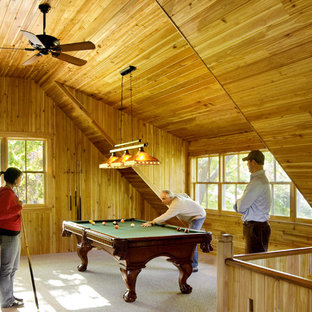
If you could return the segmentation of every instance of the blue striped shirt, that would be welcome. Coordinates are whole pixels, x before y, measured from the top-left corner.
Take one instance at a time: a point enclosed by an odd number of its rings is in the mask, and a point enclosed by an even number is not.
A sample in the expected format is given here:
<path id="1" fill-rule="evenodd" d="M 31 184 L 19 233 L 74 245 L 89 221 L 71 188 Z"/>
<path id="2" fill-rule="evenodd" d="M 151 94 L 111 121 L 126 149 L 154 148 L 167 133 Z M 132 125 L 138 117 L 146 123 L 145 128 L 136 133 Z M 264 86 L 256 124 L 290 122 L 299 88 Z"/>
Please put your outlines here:
<path id="1" fill-rule="evenodd" d="M 237 200 L 234 206 L 234 210 L 241 214 L 242 214 L 242 221 L 251 221 L 264 222 L 268 220 L 270 215 L 269 214 L 271 206 L 271 190 L 269 182 L 265 174 L 265 170 L 260 170 L 252 174 L 251 174 L 249 183 L 244 191 L 243 196 Z"/>

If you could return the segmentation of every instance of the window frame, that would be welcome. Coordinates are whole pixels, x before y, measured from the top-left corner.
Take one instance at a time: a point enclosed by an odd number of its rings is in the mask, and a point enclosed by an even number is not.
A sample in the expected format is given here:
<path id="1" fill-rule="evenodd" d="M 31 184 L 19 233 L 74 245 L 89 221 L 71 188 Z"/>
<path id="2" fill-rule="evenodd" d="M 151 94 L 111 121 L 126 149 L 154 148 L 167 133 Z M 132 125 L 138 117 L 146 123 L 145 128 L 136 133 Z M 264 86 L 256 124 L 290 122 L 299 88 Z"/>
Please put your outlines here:
<path id="1" fill-rule="evenodd" d="M 223 189 L 224 185 L 234 185 L 243 184 L 247 185 L 249 181 L 245 182 L 235 182 L 225 181 L 225 156 L 231 155 L 248 154 L 248 151 L 240 151 L 242 152 L 221 153 L 217 154 L 201 155 L 191 157 L 190 162 L 191 169 L 190 184 L 191 195 L 196 201 L 196 185 L 201 184 L 218 184 L 218 209 L 213 209 L 205 208 L 209 213 L 221 215 L 223 214 L 230 215 L 237 215 L 236 211 L 223 210 Z M 308 223 L 312 224 L 312 219 L 305 218 L 301 218 L 297 217 L 297 189 L 294 183 L 290 180 L 289 182 L 274 181 L 270 181 L 271 190 L 274 185 L 289 185 L 289 196 L 290 194 L 289 203 L 290 207 L 289 216 L 285 216 L 273 215 L 270 212 L 270 220 L 277 220 L 283 222 L 294 222 Z M 212 182 L 208 181 L 206 182 L 198 181 L 198 158 L 216 157 L 215 156 L 219 157 L 219 182 Z M 276 174 L 276 162 L 274 164 L 274 174 Z M 270 152 L 267 150 L 261 150 L 264 152 Z M 194 176 L 196 180 L 194 182 Z M 277 160 L 274 158 L 275 162 Z"/>
<path id="2" fill-rule="evenodd" d="M 36 208 L 40 209 L 49 207 L 49 186 L 48 157 L 48 147 L 50 143 L 49 138 L 41 136 L 26 135 L 6 133 L 7 134 L 0 133 L 1 149 L 1 170 L 8 167 L 8 141 L 11 140 L 35 141 L 43 141 L 43 172 L 39 172 L 44 174 L 44 202 L 41 204 L 29 204 L 23 203 L 23 209 L 31 209 Z M 26 171 L 22 170 L 23 173 L 35 173 L 38 171 Z M 3 174 L 1 177 L 1 186 L 4 183 Z"/>

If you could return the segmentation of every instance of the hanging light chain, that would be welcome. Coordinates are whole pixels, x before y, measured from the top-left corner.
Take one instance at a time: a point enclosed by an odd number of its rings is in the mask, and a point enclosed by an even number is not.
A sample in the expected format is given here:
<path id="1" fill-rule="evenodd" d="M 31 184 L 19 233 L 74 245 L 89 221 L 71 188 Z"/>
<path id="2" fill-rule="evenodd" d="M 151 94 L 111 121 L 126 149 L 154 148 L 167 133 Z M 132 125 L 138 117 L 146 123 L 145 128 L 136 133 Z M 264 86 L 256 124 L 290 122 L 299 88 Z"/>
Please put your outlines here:
<path id="1" fill-rule="evenodd" d="M 121 88 L 120 111 L 120 144 L 114 145 L 114 149 L 110 150 L 111 156 L 106 162 L 102 163 L 99 167 L 105 169 L 120 169 L 131 166 L 152 165 L 159 165 L 160 163 L 158 159 L 154 157 L 149 155 L 144 151 L 143 147 L 147 147 L 148 143 L 141 143 L 141 139 L 133 141 L 133 103 L 132 96 L 133 98 L 132 81 L 132 72 L 137 68 L 131 65 L 121 71 L 120 73 L 122 77 L 121 82 Z M 123 112 L 123 76 L 130 74 L 129 85 L 130 97 L 131 123 L 131 135 L 132 141 L 123 143 L 122 141 L 123 115 L 122 110 Z M 127 150 L 138 149 L 140 150 L 135 155 L 131 156 Z M 120 152 L 124 150 L 124 155 L 120 157 L 116 156 L 116 152 Z"/>
<path id="2" fill-rule="evenodd" d="M 120 104 L 121 102 L 120 107 L 120 143 L 122 143 L 122 118 L 123 102 L 123 77 L 122 75 L 121 82 L 121 97 Z"/>
<path id="3" fill-rule="evenodd" d="M 132 73 L 130 73 L 130 100 L 131 116 L 131 139 L 133 142 L 133 112 L 132 97 L 133 93 L 132 92 Z"/>

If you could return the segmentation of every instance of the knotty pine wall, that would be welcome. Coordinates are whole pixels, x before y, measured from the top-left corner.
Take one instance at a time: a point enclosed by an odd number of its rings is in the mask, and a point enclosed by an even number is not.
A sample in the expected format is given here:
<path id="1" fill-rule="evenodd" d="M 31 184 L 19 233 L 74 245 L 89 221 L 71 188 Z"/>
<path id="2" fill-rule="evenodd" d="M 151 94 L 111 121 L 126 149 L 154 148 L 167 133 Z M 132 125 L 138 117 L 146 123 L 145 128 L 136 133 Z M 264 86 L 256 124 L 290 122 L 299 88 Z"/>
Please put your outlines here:
<path id="1" fill-rule="evenodd" d="M 101 170 L 97 167 L 104 159 L 104 157 L 53 101 L 45 95 L 41 88 L 31 81 L 12 78 L 0 78 L 0 135 L 19 137 L 42 137 L 47 139 L 48 145 L 48 174 L 47 207 L 25 207 L 23 211 L 23 219 L 26 226 L 31 254 L 62 252 L 74 250 L 75 240 L 61 237 L 61 225 L 63 220 L 76 220 L 76 210 L 74 206 L 74 197 L 76 188 L 81 195 L 82 219 L 92 219 L 123 217 L 135 217 L 149 220 L 157 216 L 158 212 L 151 208 L 129 184 L 114 170 Z M 133 134 L 134 138 L 142 138 L 149 142 L 148 151 L 160 159 L 162 163 L 159 167 L 141 169 L 149 182 L 153 184 L 157 190 L 168 188 L 175 192 L 182 192 L 187 191 L 185 161 L 187 153 L 187 145 L 179 139 L 140 121 L 134 120 Z M 270 246 L 270 250 L 311 246 L 311 224 L 294 221 L 271 220 L 272 234 Z M 118 118 L 119 112 L 81 93 L 75 92 L 76 96 L 114 141 L 119 143 L 119 125 Z M 215 246 L 216 238 L 221 233 L 231 233 L 234 237 L 235 253 L 242 253 L 244 245 L 240 215 L 224 215 L 208 212 L 205 228 L 213 232 Z M 131 118 L 124 116 L 124 129 L 123 133 L 124 141 L 131 140 L 129 129 L 131 124 Z M 229 151 L 237 151 L 239 147 L 232 139 L 227 142 Z M 214 145 L 214 151 L 219 153 L 217 143 L 206 141 L 207 151 Z M 72 197 L 72 210 L 70 210 L 69 203 L 70 193 Z M 251 146 L 249 137 L 245 147 Z"/>
<path id="2" fill-rule="evenodd" d="M 122 177 L 117 170 L 107 170 L 99 169 L 99 165 L 105 158 L 75 125 L 51 99 L 34 82 L 20 79 L 1 77 L 0 82 L 0 134 L 4 136 L 46 138 L 48 143 L 48 150 L 47 205 L 43 207 L 24 206 L 23 215 L 31 254 L 39 254 L 71 251 L 75 246 L 75 240 L 61 237 L 61 226 L 63 220 L 75 220 L 77 215 L 74 200 L 75 189 L 81 197 L 82 219 L 120 218 L 135 217 L 145 219 L 153 219 L 158 214 L 141 197 L 137 191 Z M 144 175 L 159 189 L 170 188 L 177 192 L 183 192 L 185 187 L 186 144 L 171 135 L 144 123 L 140 122 L 134 125 L 134 135 L 149 141 L 148 150 L 161 160 L 162 164 L 156 168 L 143 169 Z M 115 131 L 119 126 L 119 112 L 85 95 L 76 93 L 83 104 L 96 119 L 101 127 L 113 138 L 115 142 L 119 142 L 119 131 Z M 125 118 L 125 134 L 131 122 L 129 118 Z M 70 193 L 72 197 L 72 210 L 70 210 Z"/>

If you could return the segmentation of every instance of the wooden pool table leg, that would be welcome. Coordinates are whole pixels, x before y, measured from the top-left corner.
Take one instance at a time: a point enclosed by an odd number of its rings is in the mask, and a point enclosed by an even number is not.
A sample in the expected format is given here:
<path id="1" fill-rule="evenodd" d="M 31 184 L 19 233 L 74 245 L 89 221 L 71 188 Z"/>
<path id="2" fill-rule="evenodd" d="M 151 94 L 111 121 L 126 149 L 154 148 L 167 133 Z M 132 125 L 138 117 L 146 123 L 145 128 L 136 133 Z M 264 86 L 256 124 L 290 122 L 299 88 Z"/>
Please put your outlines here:
<path id="1" fill-rule="evenodd" d="M 124 300 L 127 302 L 134 302 L 136 299 L 137 298 L 135 288 L 137 277 L 140 272 L 141 272 L 141 268 L 135 269 L 126 269 L 122 267 L 120 267 L 121 274 L 126 285 L 127 289 L 127 290 L 123 296 Z"/>
<path id="2" fill-rule="evenodd" d="M 192 287 L 186 283 L 186 282 L 188 278 L 192 273 L 192 261 L 186 261 L 188 262 L 182 261 L 180 261 L 176 259 L 171 258 L 167 260 L 173 263 L 179 270 L 179 286 L 182 293 L 187 294 L 191 293 L 192 291 Z"/>
<path id="3" fill-rule="evenodd" d="M 86 271 L 88 263 L 88 259 L 87 255 L 88 253 L 93 247 L 88 239 L 86 239 L 85 234 L 85 232 L 80 241 L 79 242 L 79 237 L 77 236 L 78 243 L 77 246 L 77 253 L 79 257 L 81 260 L 81 264 L 77 266 L 78 271 L 82 271 L 80 272 Z"/>

